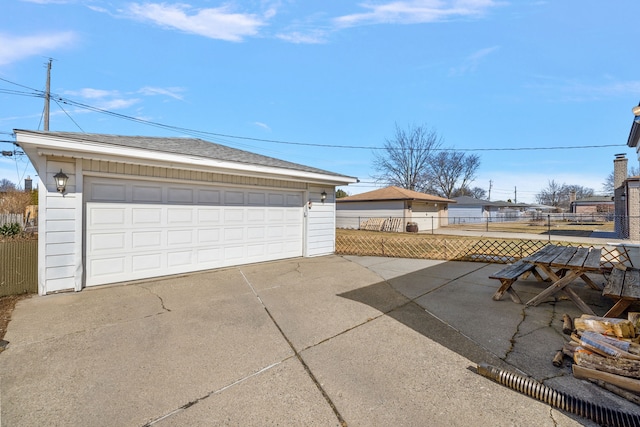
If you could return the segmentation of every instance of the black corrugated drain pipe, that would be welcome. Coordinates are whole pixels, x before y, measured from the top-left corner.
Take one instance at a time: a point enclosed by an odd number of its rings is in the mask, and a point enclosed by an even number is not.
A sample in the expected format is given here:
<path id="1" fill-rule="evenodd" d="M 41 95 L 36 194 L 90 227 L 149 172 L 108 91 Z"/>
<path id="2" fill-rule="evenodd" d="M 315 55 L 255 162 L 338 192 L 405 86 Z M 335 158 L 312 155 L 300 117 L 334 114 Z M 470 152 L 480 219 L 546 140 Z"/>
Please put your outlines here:
<path id="1" fill-rule="evenodd" d="M 575 414 L 595 422 L 602 426 L 611 427 L 640 427 L 640 415 L 615 410 L 598 405 L 552 389 L 533 379 L 509 372 L 487 364 L 477 364 L 477 373 L 512 389 L 569 413 Z"/>

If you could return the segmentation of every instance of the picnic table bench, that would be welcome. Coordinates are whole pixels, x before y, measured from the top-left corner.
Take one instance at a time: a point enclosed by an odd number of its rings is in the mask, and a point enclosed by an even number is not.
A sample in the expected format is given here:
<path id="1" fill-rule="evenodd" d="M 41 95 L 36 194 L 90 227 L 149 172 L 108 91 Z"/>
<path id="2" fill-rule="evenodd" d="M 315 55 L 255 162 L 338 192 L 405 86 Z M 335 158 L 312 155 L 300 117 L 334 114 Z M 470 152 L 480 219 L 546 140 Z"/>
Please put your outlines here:
<path id="1" fill-rule="evenodd" d="M 500 280 L 501 284 L 500 288 L 495 292 L 492 298 L 493 300 L 498 301 L 501 299 L 505 292 L 508 293 L 513 302 L 518 304 L 522 304 L 521 300 L 514 289 L 510 286 L 519 278 L 526 279 L 532 272 L 540 282 L 544 280 L 535 269 L 535 265 L 528 263 L 522 259 L 491 275 L 490 278 Z"/>
<path id="2" fill-rule="evenodd" d="M 520 277 L 526 278 L 529 273 L 533 273 L 539 281 L 549 281 L 553 283 L 525 304 L 528 306 L 535 306 L 548 297 L 560 292 L 564 294 L 570 299 L 585 313 L 594 314 L 591 308 L 568 286 L 571 282 L 580 277 L 591 287 L 600 291 L 603 290 L 586 275 L 591 272 L 601 272 L 600 260 L 601 256 L 601 249 L 571 247 L 573 246 L 558 246 L 549 244 L 537 252 L 494 274 L 490 278 L 500 279 L 501 283 L 500 287 L 493 296 L 493 300 L 499 300 L 505 292 L 509 293 L 512 300 L 517 303 L 521 303 L 520 299 L 512 288 L 512 284 Z M 547 277 L 543 280 L 542 273 Z"/>
<path id="3" fill-rule="evenodd" d="M 614 299 L 616 302 L 612 308 L 603 317 L 617 317 L 621 314 L 635 301 L 640 301 L 640 269 L 621 266 L 613 268 L 606 284 L 603 290 L 603 295 Z"/>

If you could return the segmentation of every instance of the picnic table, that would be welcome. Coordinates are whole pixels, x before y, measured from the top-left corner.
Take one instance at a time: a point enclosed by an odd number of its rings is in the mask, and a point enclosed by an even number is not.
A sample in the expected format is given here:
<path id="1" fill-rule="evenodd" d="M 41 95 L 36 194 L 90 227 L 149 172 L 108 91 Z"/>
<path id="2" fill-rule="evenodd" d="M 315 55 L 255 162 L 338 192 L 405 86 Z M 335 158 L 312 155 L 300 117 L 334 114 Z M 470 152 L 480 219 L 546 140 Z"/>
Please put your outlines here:
<path id="1" fill-rule="evenodd" d="M 593 289 L 601 291 L 603 288 L 591 280 L 587 273 L 601 272 L 601 248 L 581 248 L 570 246 L 562 246 L 548 245 L 536 253 L 522 260 L 533 265 L 553 282 L 539 294 L 526 303 L 527 306 L 535 306 L 547 298 L 557 293 L 562 292 L 570 299 L 585 313 L 595 315 L 593 311 L 568 285 L 576 279 L 581 278 Z"/>
<path id="2" fill-rule="evenodd" d="M 634 302 L 640 301 L 640 269 L 631 267 L 621 266 L 612 270 L 611 274 L 603 291 L 603 295 L 614 299 L 616 302 L 612 308 L 603 317 L 617 317 L 621 314 Z"/>
<path id="3" fill-rule="evenodd" d="M 593 282 L 586 273 L 601 272 L 601 249 L 589 248 L 581 248 L 570 246 L 558 246 L 549 244 L 535 253 L 522 259 L 516 263 L 499 271 L 490 277 L 501 281 L 502 285 L 493 296 L 493 300 L 499 300 L 505 292 L 509 294 L 512 300 L 517 303 L 521 303 L 520 299 L 511 286 L 519 277 L 525 277 L 532 272 L 539 281 L 551 282 L 552 283 L 539 294 L 526 303 L 526 306 L 535 306 L 547 298 L 557 293 L 562 293 L 570 299 L 585 313 L 594 315 L 591 309 L 568 285 L 578 278 L 582 278 L 591 288 L 602 291 L 602 287 Z"/>

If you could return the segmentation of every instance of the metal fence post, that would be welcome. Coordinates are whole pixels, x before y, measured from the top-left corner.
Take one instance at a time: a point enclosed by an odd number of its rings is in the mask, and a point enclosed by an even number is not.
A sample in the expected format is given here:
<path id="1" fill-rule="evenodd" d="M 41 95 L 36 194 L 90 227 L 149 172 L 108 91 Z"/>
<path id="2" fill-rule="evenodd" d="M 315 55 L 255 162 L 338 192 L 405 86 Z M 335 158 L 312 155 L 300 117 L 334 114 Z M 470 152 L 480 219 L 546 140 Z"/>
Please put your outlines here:
<path id="1" fill-rule="evenodd" d="M 551 234 L 550 230 L 551 226 L 550 222 L 551 220 L 550 221 L 551 216 L 552 215 L 548 214 L 548 240 L 550 243 L 551 239 Z"/>

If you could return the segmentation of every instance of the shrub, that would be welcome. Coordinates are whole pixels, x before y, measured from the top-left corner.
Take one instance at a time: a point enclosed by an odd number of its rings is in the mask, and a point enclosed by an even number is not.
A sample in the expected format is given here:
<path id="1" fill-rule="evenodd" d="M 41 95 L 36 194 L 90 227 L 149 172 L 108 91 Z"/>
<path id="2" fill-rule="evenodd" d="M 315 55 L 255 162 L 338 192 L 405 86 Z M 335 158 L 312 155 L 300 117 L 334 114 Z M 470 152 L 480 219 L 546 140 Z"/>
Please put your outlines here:
<path id="1" fill-rule="evenodd" d="M 0 226 L 0 236 L 8 236 L 6 237 L 16 236 L 20 234 L 22 230 L 21 226 L 17 223 L 10 223 L 12 224 L 7 224 Z"/>

